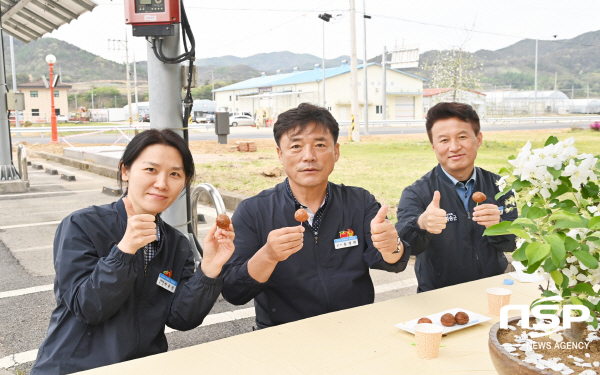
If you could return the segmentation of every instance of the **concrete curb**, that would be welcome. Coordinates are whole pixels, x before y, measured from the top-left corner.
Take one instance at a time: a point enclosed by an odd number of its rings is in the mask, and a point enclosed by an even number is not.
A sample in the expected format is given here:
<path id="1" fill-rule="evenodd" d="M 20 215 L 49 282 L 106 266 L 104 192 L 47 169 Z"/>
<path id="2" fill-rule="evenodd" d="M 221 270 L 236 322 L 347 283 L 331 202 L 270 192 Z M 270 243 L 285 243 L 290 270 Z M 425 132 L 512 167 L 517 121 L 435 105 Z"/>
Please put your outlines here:
<path id="1" fill-rule="evenodd" d="M 45 152 L 40 152 L 32 151 L 28 150 L 28 156 L 35 158 L 40 158 L 53 161 L 65 165 L 87 171 L 103 176 L 109 177 L 115 179 L 117 178 L 118 172 L 117 168 L 112 168 L 105 166 L 100 165 L 92 162 L 83 161 Z"/>
<path id="2" fill-rule="evenodd" d="M 101 165 L 91 162 L 83 161 L 55 154 L 44 152 L 39 152 L 28 150 L 28 156 L 35 158 L 39 158 L 53 161 L 65 165 L 115 179 L 116 180 L 118 173 L 117 169 Z M 219 190 L 226 208 L 232 211 L 236 209 L 240 202 L 249 197 L 246 196 L 221 190 Z M 208 204 L 212 205 L 209 195 L 203 194 L 200 198 L 200 202 L 204 204 Z"/>

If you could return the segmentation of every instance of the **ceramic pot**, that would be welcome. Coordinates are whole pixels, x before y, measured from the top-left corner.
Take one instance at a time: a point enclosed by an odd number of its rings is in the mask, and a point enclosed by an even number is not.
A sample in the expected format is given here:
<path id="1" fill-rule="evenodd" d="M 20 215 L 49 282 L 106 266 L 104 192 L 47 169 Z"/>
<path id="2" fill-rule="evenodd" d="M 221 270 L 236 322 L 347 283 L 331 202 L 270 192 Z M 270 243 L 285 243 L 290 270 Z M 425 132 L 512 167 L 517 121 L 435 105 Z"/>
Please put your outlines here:
<path id="1" fill-rule="evenodd" d="M 522 362 L 519 358 L 508 353 L 499 342 L 497 337 L 500 326 L 500 321 L 491 328 L 489 335 L 488 345 L 490 356 L 495 368 L 499 375 L 540 375 L 556 375 L 556 372 L 545 370 L 541 370 L 530 364 Z M 520 320 L 520 317 L 513 317 L 508 320 L 508 324 Z"/>

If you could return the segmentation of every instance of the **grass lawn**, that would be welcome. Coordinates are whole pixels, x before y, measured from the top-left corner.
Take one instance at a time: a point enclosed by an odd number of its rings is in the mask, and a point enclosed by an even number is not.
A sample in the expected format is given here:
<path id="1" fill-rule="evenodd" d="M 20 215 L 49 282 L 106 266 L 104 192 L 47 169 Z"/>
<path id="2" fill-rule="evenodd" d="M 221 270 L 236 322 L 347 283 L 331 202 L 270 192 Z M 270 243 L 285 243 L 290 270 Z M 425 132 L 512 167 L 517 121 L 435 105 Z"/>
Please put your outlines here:
<path id="1" fill-rule="evenodd" d="M 346 136 L 340 136 L 341 156 L 330 178 L 332 182 L 362 187 L 373 193 L 380 203 L 391 205 L 390 216 L 395 222 L 395 211 L 403 189 L 418 179 L 438 164 L 426 134 L 399 135 L 364 137 L 360 143 L 348 142 Z M 218 188 L 251 196 L 284 180 L 285 175 L 277 178 L 265 177 L 260 173 L 265 167 L 280 166 L 273 143 L 260 143 L 258 152 L 250 154 L 253 160 L 197 165 L 198 181 L 211 183 Z M 519 150 L 529 139 L 535 148 L 541 146 L 550 135 L 556 135 L 561 141 L 573 136 L 576 140 L 575 145 L 581 153 L 600 154 L 600 132 L 559 130 L 487 132 L 483 128 L 484 142 L 479 151 L 476 165 L 492 172 L 497 173 L 506 163 L 508 156 L 517 154 Z"/>

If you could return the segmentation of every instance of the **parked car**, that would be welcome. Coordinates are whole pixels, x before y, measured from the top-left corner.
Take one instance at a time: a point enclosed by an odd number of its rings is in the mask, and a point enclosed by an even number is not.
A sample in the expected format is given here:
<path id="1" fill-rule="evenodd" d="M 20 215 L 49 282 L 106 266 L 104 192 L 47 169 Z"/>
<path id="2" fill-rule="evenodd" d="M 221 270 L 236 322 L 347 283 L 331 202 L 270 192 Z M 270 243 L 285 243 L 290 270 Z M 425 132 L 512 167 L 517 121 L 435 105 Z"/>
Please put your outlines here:
<path id="1" fill-rule="evenodd" d="M 214 114 L 208 114 L 208 113 L 201 116 L 195 116 L 193 117 L 193 121 L 197 123 L 214 123 Z"/>
<path id="2" fill-rule="evenodd" d="M 150 122 L 150 116 L 149 112 L 144 114 L 143 114 L 139 116 L 139 122 Z"/>
<path id="3" fill-rule="evenodd" d="M 57 122 L 61 122 L 66 123 L 68 121 L 68 117 L 65 115 L 57 115 L 56 118 Z"/>
<path id="4" fill-rule="evenodd" d="M 229 120 L 230 126 L 247 125 L 254 125 L 254 120 L 252 116 L 246 115 L 232 115 L 234 116 L 230 116 Z"/>

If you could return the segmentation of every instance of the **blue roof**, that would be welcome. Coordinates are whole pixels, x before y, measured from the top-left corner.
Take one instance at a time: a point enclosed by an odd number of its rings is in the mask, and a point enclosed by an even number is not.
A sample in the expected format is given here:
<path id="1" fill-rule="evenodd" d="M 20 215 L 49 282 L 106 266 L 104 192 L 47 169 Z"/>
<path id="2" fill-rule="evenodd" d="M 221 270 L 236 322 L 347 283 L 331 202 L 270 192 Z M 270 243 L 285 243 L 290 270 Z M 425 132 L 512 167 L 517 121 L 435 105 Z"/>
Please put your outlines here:
<path id="1" fill-rule="evenodd" d="M 236 90 L 241 90 L 255 88 L 277 86 L 313 82 L 320 82 L 323 77 L 323 72 L 321 68 L 305 71 L 296 71 L 289 73 L 281 73 L 269 76 L 264 76 L 253 78 L 213 90 L 214 92 Z M 340 66 L 332 68 L 325 68 L 325 79 L 350 72 L 350 65 L 345 63 Z M 423 81 L 427 80 L 420 77 L 403 72 L 399 70 L 388 68 L 388 69 Z M 381 66 L 379 63 L 370 63 L 366 66 L 376 65 Z M 357 69 L 362 69 L 362 63 Z"/>

